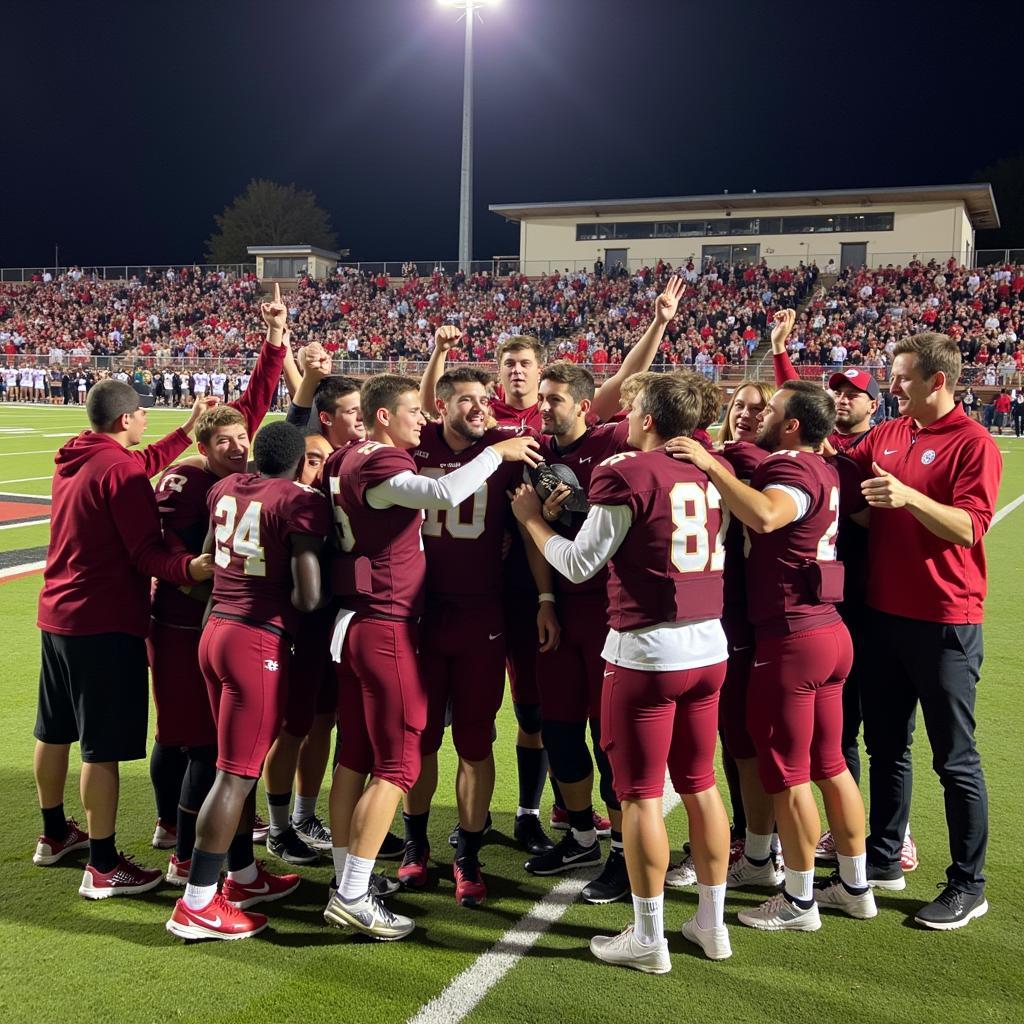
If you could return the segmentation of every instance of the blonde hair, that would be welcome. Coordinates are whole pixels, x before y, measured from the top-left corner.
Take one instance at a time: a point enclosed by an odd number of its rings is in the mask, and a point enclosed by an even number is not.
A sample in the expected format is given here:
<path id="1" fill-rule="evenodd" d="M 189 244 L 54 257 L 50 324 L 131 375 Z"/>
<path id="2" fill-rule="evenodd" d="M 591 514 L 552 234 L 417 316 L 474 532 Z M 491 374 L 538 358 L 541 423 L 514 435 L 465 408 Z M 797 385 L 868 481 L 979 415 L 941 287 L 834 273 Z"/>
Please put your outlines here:
<path id="1" fill-rule="evenodd" d="M 731 412 L 739 393 L 747 387 L 751 387 L 758 391 L 765 405 L 766 405 L 776 389 L 773 385 L 760 381 L 746 379 L 737 384 L 726 407 L 723 423 L 718 435 L 718 442 L 734 441 L 731 430 Z"/>

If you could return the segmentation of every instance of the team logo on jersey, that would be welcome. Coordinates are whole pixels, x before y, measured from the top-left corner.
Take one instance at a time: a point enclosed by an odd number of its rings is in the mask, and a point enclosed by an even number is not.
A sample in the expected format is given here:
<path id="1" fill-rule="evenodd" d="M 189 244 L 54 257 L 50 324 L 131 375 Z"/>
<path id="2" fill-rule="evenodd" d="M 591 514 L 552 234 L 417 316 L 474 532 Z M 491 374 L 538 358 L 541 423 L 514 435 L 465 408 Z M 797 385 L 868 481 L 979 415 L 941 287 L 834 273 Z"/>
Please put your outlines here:
<path id="1" fill-rule="evenodd" d="M 926 449 L 921 456 L 921 463 L 924 465 L 930 465 L 935 461 L 936 453 L 934 449 Z"/>
<path id="2" fill-rule="evenodd" d="M 275 672 L 279 670 L 279 665 L 278 661 L 272 659 L 268 659 L 264 661 L 264 665 L 267 670 L 271 672 Z"/>

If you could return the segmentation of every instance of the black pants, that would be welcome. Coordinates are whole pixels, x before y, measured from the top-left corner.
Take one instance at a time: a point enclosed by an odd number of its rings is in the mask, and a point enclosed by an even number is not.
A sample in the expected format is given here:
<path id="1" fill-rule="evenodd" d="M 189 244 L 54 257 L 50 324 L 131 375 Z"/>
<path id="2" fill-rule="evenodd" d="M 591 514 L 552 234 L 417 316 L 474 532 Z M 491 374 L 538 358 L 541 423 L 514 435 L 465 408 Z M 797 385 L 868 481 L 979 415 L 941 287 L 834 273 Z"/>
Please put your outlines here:
<path id="1" fill-rule="evenodd" d="M 861 678 L 863 674 L 867 653 L 866 649 L 872 642 L 868 620 L 869 611 L 861 600 L 841 603 L 837 608 L 850 634 L 854 652 L 853 665 L 844 685 L 842 704 L 843 708 L 842 751 L 846 765 L 855 781 L 859 784 L 861 773 L 860 751 L 858 740 L 863 718 L 861 708 Z"/>
<path id="2" fill-rule="evenodd" d="M 910 749 L 919 702 L 932 752 L 932 766 L 942 782 L 952 864 L 947 869 L 947 880 L 966 892 L 982 892 L 984 885 L 983 869 L 988 836 L 988 799 L 980 758 L 975 743 L 975 697 L 983 656 L 982 626 L 978 625 L 953 625 L 915 620 L 872 611 L 868 620 L 873 642 L 865 650 L 866 658 L 861 680 L 861 698 L 869 766 L 870 809 L 867 854 L 870 863 L 883 867 L 896 865 L 910 811 L 912 786 Z"/>

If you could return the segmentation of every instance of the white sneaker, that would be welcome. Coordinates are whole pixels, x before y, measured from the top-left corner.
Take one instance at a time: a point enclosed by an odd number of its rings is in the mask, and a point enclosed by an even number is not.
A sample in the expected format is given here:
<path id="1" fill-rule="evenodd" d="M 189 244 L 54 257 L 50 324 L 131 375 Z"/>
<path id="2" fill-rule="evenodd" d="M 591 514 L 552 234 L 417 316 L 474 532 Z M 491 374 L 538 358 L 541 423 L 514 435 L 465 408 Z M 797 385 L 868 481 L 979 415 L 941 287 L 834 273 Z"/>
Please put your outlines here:
<path id="1" fill-rule="evenodd" d="M 349 902 L 344 901 L 336 891 L 331 897 L 324 912 L 324 918 L 328 923 L 341 927 L 350 927 L 375 939 L 383 941 L 392 941 L 404 938 L 414 930 L 415 924 L 411 918 L 393 913 L 384 906 L 379 897 L 369 892 L 359 899 Z"/>
<path id="2" fill-rule="evenodd" d="M 172 849 L 176 844 L 177 829 L 175 825 L 165 825 L 161 819 L 157 819 L 151 843 L 152 847 L 156 849 Z"/>
<path id="3" fill-rule="evenodd" d="M 680 863 L 669 867 L 665 880 L 665 887 L 682 888 L 691 887 L 697 884 L 697 878 L 692 856 L 688 856 Z"/>
<path id="4" fill-rule="evenodd" d="M 684 938 L 692 943 L 700 945 L 708 958 L 714 960 L 722 960 L 730 958 L 732 953 L 728 930 L 725 924 L 706 929 L 700 927 L 697 923 L 696 915 L 682 924 L 682 934 Z"/>
<path id="5" fill-rule="evenodd" d="M 738 917 L 742 924 L 762 930 L 790 930 L 817 931 L 821 926 L 818 908 L 816 903 L 806 910 L 800 908 L 790 902 L 782 892 L 757 907 L 740 911 Z"/>
<path id="6" fill-rule="evenodd" d="M 650 946 L 640 943 L 635 936 L 633 925 L 629 925 L 620 934 L 613 936 L 595 936 L 590 943 L 590 949 L 594 956 L 605 962 L 632 968 L 646 973 L 659 974 L 668 973 L 671 969 L 667 940 L 663 938 L 656 944 Z"/>
<path id="7" fill-rule="evenodd" d="M 815 898 L 818 905 L 840 910 L 853 918 L 866 920 L 877 916 L 877 907 L 872 893 L 869 887 L 864 893 L 854 894 L 849 891 L 840 879 L 838 872 L 834 872 L 831 876 L 815 885 Z"/>
<path id="8" fill-rule="evenodd" d="M 726 883 L 727 888 L 762 887 L 777 887 L 782 885 L 785 879 L 784 868 L 778 866 L 770 857 L 766 863 L 759 865 L 752 862 L 744 855 L 729 867 Z"/>

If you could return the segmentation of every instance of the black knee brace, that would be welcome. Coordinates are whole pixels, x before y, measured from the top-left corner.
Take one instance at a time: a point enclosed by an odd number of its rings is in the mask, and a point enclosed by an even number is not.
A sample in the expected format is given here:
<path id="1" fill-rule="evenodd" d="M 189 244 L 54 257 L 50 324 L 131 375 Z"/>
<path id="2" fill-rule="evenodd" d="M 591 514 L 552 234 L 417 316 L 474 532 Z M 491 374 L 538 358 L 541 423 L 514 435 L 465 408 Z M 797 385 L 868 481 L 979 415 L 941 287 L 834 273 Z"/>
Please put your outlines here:
<path id="1" fill-rule="evenodd" d="M 592 772 L 593 764 L 586 742 L 586 722 L 570 722 L 544 721 L 542 731 L 545 748 L 548 752 L 549 764 L 556 780 L 563 783 L 570 784 L 583 780 Z"/>
<path id="2" fill-rule="evenodd" d="M 181 806 L 189 811 L 198 812 L 214 783 L 216 776 L 216 748 L 212 746 L 188 747 L 188 763 L 183 780 L 181 794 Z"/>
<path id="3" fill-rule="evenodd" d="M 512 705 L 519 725 L 523 732 L 533 735 L 542 731 L 542 721 L 541 708 L 539 704 L 517 704 Z"/>

